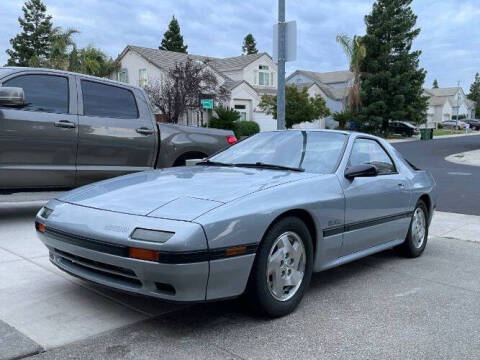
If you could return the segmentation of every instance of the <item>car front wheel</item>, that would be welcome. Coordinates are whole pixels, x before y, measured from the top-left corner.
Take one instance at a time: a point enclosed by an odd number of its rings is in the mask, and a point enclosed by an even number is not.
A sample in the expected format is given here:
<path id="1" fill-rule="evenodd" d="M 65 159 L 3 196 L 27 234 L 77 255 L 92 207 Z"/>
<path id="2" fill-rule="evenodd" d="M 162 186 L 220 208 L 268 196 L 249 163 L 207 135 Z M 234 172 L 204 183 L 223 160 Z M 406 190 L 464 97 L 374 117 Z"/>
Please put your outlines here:
<path id="1" fill-rule="evenodd" d="M 248 295 L 251 305 L 262 313 L 271 317 L 277 317 L 285 315 L 293 311 L 300 302 L 310 281 L 313 267 L 313 249 L 311 236 L 307 227 L 303 221 L 295 217 L 286 217 L 277 222 L 268 230 L 259 246 L 249 282 Z"/>

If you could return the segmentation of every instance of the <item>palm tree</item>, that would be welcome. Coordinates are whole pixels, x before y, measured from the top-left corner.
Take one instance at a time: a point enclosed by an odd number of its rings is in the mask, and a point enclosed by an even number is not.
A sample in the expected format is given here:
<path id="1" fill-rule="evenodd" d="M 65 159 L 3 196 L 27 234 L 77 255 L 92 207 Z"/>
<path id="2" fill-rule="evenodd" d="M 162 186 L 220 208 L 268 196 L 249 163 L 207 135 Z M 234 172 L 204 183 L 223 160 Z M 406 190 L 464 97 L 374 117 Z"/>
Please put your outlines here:
<path id="1" fill-rule="evenodd" d="M 101 50 L 92 46 L 88 46 L 79 50 L 75 49 L 75 53 L 71 55 L 70 60 L 71 68 L 69 70 L 100 77 L 106 77 L 116 71 L 118 71 L 119 65 L 116 61 L 108 57 Z"/>
<path id="2" fill-rule="evenodd" d="M 69 49 L 75 50 L 76 46 L 72 36 L 79 32 L 74 29 L 67 29 L 66 31 L 62 31 L 61 27 L 57 27 L 52 30 L 51 39 L 51 46 L 48 58 L 45 65 L 50 68 L 62 70 L 68 70 L 69 66 Z"/>
<path id="3" fill-rule="evenodd" d="M 338 34 L 336 40 L 342 47 L 350 63 L 350 70 L 353 74 L 353 83 L 348 92 L 348 109 L 357 114 L 361 106 L 360 85 L 360 68 L 362 60 L 366 57 L 366 49 L 360 36 L 354 36 L 352 40 L 347 34 Z"/>

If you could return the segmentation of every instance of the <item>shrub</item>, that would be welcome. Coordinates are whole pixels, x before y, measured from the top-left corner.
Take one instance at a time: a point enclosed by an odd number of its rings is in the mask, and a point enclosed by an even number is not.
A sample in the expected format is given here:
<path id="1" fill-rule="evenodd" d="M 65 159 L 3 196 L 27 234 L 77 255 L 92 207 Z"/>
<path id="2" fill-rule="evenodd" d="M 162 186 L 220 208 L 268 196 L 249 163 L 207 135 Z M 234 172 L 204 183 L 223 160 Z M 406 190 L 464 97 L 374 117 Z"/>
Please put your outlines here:
<path id="1" fill-rule="evenodd" d="M 237 138 L 254 135 L 260 131 L 260 127 L 259 127 L 258 123 L 257 123 L 253 121 L 240 121 L 235 123 L 234 131 Z"/>
<path id="2" fill-rule="evenodd" d="M 220 107 L 215 110 L 216 116 L 212 117 L 209 122 L 209 126 L 213 128 L 223 129 L 228 130 L 235 130 L 235 123 L 240 117 L 240 113 L 234 109 L 228 108 Z"/>
<path id="3" fill-rule="evenodd" d="M 341 112 L 337 112 L 333 114 L 333 119 L 339 123 L 338 128 L 341 129 L 345 129 L 346 124 L 354 121 L 355 119 L 353 112 L 349 111 L 343 111 Z"/>
<path id="4" fill-rule="evenodd" d="M 438 129 L 443 129 L 443 125 L 440 123 L 438 123 L 437 126 Z"/>

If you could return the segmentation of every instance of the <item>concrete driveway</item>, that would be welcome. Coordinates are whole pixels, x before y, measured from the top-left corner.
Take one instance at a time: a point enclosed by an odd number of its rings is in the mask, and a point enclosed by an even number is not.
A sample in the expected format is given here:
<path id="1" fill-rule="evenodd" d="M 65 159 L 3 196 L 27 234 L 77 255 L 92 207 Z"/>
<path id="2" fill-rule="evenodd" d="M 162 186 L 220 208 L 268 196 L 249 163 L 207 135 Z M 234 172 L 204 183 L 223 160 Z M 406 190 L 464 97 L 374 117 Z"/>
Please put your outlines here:
<path id="1" fill-rule="evenodd" d="M 22 357 L 34 354 L 46 359 L 83 358 L 87 359 L 194 358 L 357 358 L 471 358 L 480 353 L 480 243 L 475 242 L 480 231 L 480 217 L 441 213 L 435 217 L 427 250 L 422 258 L 411 260 L 403 259 L 389 251 L 314 276 L 311 287 L 298 311 L 282 319 L 268 320 L 253 316 L 237 301 L 199 305 L 191 307 L 168 304 L 157 300 L 123 294 L 83 282 L 59 271 L 49 263 L 47 251 L 36 238 L 32 221 L 39 204 L 25 204 L 0 208 L 0 358 Z"/>

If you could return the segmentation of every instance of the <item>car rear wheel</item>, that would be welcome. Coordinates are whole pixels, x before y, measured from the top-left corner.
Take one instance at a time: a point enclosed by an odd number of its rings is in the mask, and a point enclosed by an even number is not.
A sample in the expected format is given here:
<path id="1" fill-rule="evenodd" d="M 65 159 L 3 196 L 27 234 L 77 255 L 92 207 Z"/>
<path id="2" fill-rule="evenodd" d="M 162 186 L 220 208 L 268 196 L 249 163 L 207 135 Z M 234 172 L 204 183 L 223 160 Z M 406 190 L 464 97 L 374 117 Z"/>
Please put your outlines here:
<path id="1" fill-rule="evenodd" d="M 399 249 L 404 256 L 412 258 L 420 256 L 423 252 L 426 246 L 428 237 L 428 212 L 427 208 L 425 204 L 422 200 L 419 200 L 413 213 L 408 233 L 404 243 L 399 246 Z"/>
<path id="2" fill-rule="evenodd" d="M 300 302 L 310 281 L 313 267 L 313 247 L 310 233 L 303 221 L 295 217 L 286 217 L 277 222 L 268 230 L 260 244 L 251 274 L 247 294 L 251 305 L 256 310 L 270 317 L 277 317 L 285 315 L 293 311 Z"/>

